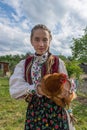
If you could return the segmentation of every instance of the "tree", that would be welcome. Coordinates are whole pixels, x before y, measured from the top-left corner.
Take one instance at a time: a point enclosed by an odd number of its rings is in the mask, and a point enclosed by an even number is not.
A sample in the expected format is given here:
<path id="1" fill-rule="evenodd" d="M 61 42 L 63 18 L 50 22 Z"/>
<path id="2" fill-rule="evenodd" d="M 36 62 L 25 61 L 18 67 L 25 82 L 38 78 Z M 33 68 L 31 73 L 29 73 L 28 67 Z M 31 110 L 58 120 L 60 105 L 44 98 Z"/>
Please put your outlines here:
<path id="1" fill-rule="evenodd" d="M 64 63 L 66 64 L 66 68 L 68 72 L 69 78 L 73 76 L 77 79 L 80 79 L 80 75 L 83 74 L 83 70 L 80 68 L 79 63 L 78 61 L 73 60 L 69 61 L 71 60 L 68 60 Z"/>
<path id="2" fill-rule="evenodd" d="M 84 35 L 81 36 L 83 37 L 77 38 L 78 39 L 73 38 L 73 45 L 71 47 L 73 59 L 78 60 L 81 62 L 87 62 L 87 26 L 86 29 L 84 31 Z"/>
<path id="3" fill-rule="evenodd" d="M 64 61 L 68 60 L 66 59 L 68 58 L 63 55 L 58 55 L 58 57 L 62 59 Z"/>

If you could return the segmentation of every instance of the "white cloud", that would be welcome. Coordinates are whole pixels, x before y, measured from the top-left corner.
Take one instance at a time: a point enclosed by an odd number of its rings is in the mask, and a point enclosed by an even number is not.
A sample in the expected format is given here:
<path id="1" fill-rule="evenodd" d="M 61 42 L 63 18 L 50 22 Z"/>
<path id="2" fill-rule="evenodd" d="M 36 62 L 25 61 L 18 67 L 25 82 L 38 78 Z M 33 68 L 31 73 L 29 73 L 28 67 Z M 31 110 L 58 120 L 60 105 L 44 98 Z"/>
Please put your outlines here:
<path id="1" fill-rule="evenodd" d="M 3 51 L 7 49 L 7 53 L 4 54 L 6 54 L 10 52 L 13 54 L 14 53 L 21 53 L 29 51 L 33 51 L 33 49 L 30 43 L 29 36 L 30 31 L 33 26 L 38 23 L 46 24 L 50 29 L 52 31 L 53 37 L 52 43 L 50 48 L 53 53 L 61 53 L 65 55 L 71 55 L 71 52 L 70 47 L 72 43 L 71 41 L 73 37 L 78 37 L 83 34 L 83 30 L 86 26 L 87 22 L 87 14 L 86 16 L 87 10 L 87 0 L 62 0 L 64 1 L 58 0 L 52 0 L 54 1 L 49 0 L 43 1 L 45 0 L 15 0 L 17 1 L 9 0 L 4 0 L 2 1 L 12 7 L 15 11 L 17 13 L 11 12 L 11 14 L 12 18 L 8 17 L 4 10 L 0 9 L 2 15 L 0 15 L 0 49 L 1 47 Z M 0 55 L 2 54 L 1 52 Z"/>
<path id="2" fill-rule="evenodd" d="M 25 51 L 25 53 L 32 50 L 32 49 L 29 39 L 30 41 L 29 36 L 29 34 L 27 33 L 22 32 L 22 30 L 21 29 L 16 27 L 12 28 L 12 27 L 6 25 L 0 24 L 0 34 L 1 32 L 0 39 L 0 49 L 1 47 L 3 52 L 4 50 L 6 54 L 9 53 L 5 51 L 9 51 L 10 54 L 20 53 L 24 53 Z"/>
<path id="3" fill-rule="evenodd" d="M 7 1 L 9 0 L 3 0 L 4 3 L 10 6 L 15 9 L 16 12 L 20 15 L 21 15 L 20 9 L 21 11 L 20 7 L 21 9 L 21 0 L 15 0 L 17 1 L 11 0 Z"/>
<path id="4" fill-rule="evenodd" d="M 48 0 L 47 1 L 37 0 L 39 1 L 31 0 L 25 0 L 27 1 L 23 1 L 22 6 L 22 8 L 27 16 L 36 24 L 37 23 L 42 23 L 48 25 L 50 27 L 55 26 L 55 24 L 63 18 L 65 13 L 66 13 L 67 8 L 64 7 L 64 4 L 61 4 L 61 2 L 56 0 L 52 1 Z"/>

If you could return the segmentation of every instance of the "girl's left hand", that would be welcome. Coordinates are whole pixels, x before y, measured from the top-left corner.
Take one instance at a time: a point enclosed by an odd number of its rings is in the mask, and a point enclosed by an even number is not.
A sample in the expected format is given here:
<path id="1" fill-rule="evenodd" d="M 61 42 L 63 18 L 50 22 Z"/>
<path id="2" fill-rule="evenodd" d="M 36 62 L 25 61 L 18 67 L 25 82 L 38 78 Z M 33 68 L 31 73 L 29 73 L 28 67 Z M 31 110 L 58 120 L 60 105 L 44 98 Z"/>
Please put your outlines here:
<path id="1" fill-rule="evenodd" d="M 38 85 L 37 86 L 37 93 L 40 95 L 44 96 L 45 95 L 41 88 L 40 84 Z"/>

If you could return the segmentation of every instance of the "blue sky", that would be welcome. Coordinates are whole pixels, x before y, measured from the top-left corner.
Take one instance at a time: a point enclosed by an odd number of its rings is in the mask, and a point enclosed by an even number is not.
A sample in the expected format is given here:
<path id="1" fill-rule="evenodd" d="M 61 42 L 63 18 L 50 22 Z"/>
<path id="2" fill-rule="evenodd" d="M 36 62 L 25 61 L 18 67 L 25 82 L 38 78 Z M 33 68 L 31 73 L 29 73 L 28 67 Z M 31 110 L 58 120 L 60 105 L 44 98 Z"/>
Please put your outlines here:
<path id="1" fill-rule="evenodd" d="M 50 50 L 52 53 L 57 55 L 60 54 L 67 56 L 71 56 L 72 55 L 70 47 L 72 44 L 72 39 L 73 37 L 76 38 L 80 37 L 84 33 L 83 29 L 85 29 L 87 25 L 87 0 L 45 0 L 14 0 L 0 0 L 0 56 L 12 54 L 12 55 L 17 54 L 25 54 L 28 52 L 32 52 L 34 51 L 32 45 L 31 47 L 30 38 L 30 32 L 33 26 L 40 23 L 41 24 L 45 24 L 51 30 L 53 37 L 51 44 Z"/>

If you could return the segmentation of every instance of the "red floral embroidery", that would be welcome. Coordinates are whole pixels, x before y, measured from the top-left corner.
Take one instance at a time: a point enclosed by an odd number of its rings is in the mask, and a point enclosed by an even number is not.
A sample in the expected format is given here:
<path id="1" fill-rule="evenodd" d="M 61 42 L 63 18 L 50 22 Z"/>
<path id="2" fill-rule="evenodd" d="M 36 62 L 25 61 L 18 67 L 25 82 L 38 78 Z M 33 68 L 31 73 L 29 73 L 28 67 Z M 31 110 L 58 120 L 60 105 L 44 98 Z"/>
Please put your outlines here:
<path id="1" fill-rule="evenodd" d="M 50 109 L 51 113 L 53 110 L 52 106 Z"/>
<path id="2" fill-rule="evenodd" d="M 31 115 L 34 116 L 34 112 L 32 112 Z"/>
<path id="3" fill-rule="evenodd" d="M 60 127 L 57 125 L 56 124 L 55 129 L 58 129 Z"/>
<path id="4" fill-rule="evenodd" d="M 27 120 L 28 123 L 30 123 L 30 120 Z"/>
<path id="5" fill-rule="evenodd" d="M 47 119 L 45 118 L 43 118 L 43 122 L 47 122 Z"/>

